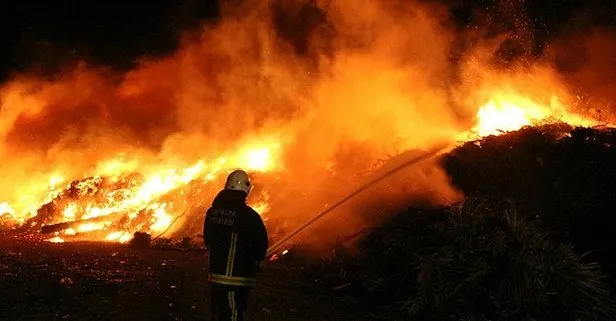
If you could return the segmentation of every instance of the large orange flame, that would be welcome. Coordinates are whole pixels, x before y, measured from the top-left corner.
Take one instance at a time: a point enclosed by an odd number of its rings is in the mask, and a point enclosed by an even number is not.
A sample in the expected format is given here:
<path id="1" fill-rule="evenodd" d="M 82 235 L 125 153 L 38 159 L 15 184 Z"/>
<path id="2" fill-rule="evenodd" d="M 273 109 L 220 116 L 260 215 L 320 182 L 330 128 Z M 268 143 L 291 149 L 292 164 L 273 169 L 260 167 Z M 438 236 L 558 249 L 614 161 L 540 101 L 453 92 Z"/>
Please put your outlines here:
<path id="1" fill-rule="evenodd" d="M 87 239 L 92 237 L 77 237 L 92 231 L 104 231 L 104 234 L 94 234 L 93 239 L 124 242 L 131 240 L 133 231 L 143 231 L 156 235 L 167 232 L 182 209 L 175 204 L 175 199 L 182 196 L 187 185 L 196 183 L 203 186 L 236 168 L 242 168 L 252 172 L 268 172 L 273 170 L 279 156 L 278 143 L 257 142 L 238 147 L 239 153 L 218 157 L 207 164 L 203 159 L 184 169 L 172 168 L 158 170 L 141 179 L 129 180 L 127 184 L 116 185 L 110 190 L 104 190 L 102 184 L 103 178 L 115 182 L 125 180 L 132 166 L 118 159 L 103 162 L 100 167 L 115 174 L 105 178 L 98 176 L 81 181 L 74 185 L 81 197 L 71 200 L 57 200 L 56 205 L 61 216 L 55 217 L 48 224 L 70 221 L 86 221 L 57 233 L 50 241 L 63 243 L 67 236 L 74 240 Z M 255 208 L 261 215 L 267 212 L 267 204 L 255 203 Z M 92 199 L 85 197 L 101 190 L 103 191 L 102 199 L 96 197 Z M 122 218 L 129 220 L 123 224 L 117 224 Z M 31 218 L 34 214 L 30 214 L 20 220 Z M 55 190 L 51 193 L 56 196 L 59 192 Z M 53 184 L 58 184 L 57 177 Z M 9 213 L 16 213 L 11 208 Z M 32 202 L 39 201 L 32 198 Z"/>
<path id="2" fill-rule="evenodd" d="M 82 65 L 46 80 L 25 73 L 0 87 L 0 156 L 4 160 L 0 173 L 5 183 L 0 189 L 0 227 L 39 229 L 66 222 L 49 236 L 49 241 L 89 240 L 128 241 L 136 231 L 159 236 L 199 234 L 204 212 L 229 171 L 240 167 L 253 173 L 256 187 L 248 200 L 265 218 L 274 236 L 277 228 L 292 228 L 357 186 L 360 180 L 374 172 L 384 159 L 409 151 L 426 149 L 443 142 L 455 144 L 462 139 L 495 134 L 553 120 L 586 126 L 596 123 L 586 112 L 575 110 L 577 99 L 555 71 L 544 63 L 502 71 L 488 64 L 498 44 L 478 42 L 459 62 L 461 83 L 450 82 L 452 39 L 470 36 L 447 27 L 442 8 L 411 1 L 392 7 L 381 1 L 339 0 L 311 7 L 318 12 L 309 35 L 285 34 L 299 18 L 281 21 L 260 1 L 249 1 L 238 9 L 224 8 L 225 16 L 218 24 L 186 37 L 181 47 L 169 57 L 141 62 L 139 67 L 123 75 Z M 435 162 L 428 162 L 403 175 L 399 180 L 354 202 L 346 211 L 354 214 L 328 224 L 334 231 L 351 230 L 373 220 L 365 217 L 390 207 L 403 206 L 408 199 L 420 199 L 443 204 L 459 199 L 461 194 L 450 186 L 445 174 Z M 293 17 L 309 11 L 297 9 L 306 3 L 291 0 L 278 9 Z M 320 233 L 319 238 L 335 237 L 336 233 Z M 304 50 L 297 43 L 304 40 Z"/>
<path id="3" fill-rule="evenodd" d="M 551 97 L 549 105 L 543 105 L 535 102 L 530 98 L 514 93 L 503 93 L 495 92 L 490 100 L 485 104 L 480 107 L 477 113 L 477 122 L 471 131 L 479 136 L 498 135 L 504 132 L 513 131 L 517 130 L 525 126 L 529 126 L 558 121 L 574 126 L 591 127 L 599 124 L 598 120 L 569 112 L 565 106 L 561 104 L 556 96 Z"/>

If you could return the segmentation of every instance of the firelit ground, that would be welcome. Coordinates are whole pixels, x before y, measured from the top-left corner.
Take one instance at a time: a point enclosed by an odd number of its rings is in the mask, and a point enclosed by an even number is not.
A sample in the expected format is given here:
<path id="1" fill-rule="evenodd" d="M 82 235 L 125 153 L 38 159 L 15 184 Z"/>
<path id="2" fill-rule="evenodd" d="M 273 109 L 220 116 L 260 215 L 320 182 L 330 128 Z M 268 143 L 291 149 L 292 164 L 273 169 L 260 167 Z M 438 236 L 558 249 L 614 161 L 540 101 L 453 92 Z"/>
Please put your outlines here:
<path id="1" fill-rule="evenodd" d="M 152 249 L 137 249 L 118 244 L 82 243 L 55 244 L 24 239 L 0 233 L 0 320 L 183 320 L 209 320 L 209 302 L 206 270 L 207 260 L 204 251 L 191 251 Z M 333 298 L 303 277 L 276 262 L 264 264 L 259 285 L 254 289 L 250 310 L 250 320 L 371 320 L 348 300 Z"/>

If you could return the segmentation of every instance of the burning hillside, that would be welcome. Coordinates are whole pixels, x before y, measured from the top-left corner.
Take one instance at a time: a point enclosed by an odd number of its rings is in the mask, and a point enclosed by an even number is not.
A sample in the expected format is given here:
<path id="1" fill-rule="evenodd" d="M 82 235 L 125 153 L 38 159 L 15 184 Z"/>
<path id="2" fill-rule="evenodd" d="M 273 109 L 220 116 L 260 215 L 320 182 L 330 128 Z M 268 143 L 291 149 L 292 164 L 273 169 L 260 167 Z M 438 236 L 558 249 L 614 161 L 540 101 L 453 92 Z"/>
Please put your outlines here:
<path id="1" fill-rule="evenodd" d="M 447 27 L 442 8 L 413 3 L 394 8 L 377 1 L 362 1 L 363 12 L 352 11 L 358 1 L 335 1 L 328 5 L 310 7 L 323 14 L 305 40 L 308 50 L 302 54 L 281 32 L 280 22 L 269 8 L 250 1 L 244 7 L 226 11 L 223 20 L 197 34 L 187 35 L 181 48 L 165 59 L 142 61 L 139 67 L 123 75 L 80 64 L 49 80 L 30 75 L 20 75 L 0 87 L 0 154 L 4 162 L 0 171 L 5 183 L 0 189 L 0 226 L 50 233 L 50 241 L 89 240 L 127 241 L 137 231 L 166 236 L 199 234 L 203 213 L 229 171 L 239 167 L 252 171 L 257 188 L 249 200 L 269 223 L 294 227 L 356 187 L 357 182 L 378 168 L 384 159 L 411 150 L 425 150 L 442 143 L 454 145 L 460 141 L 553 120 L 587 126 L 597 124 L 589 110 L 579 110 L 580 101 L 547 64 L 539 62 L 501 70 L 488 63 L 502 41 L 477 42 L 476 35 L 459 33 Z M 460 197 L 436 163 L 428 163 L 413 174 L 409 197 L 423 198 L 433 203 L 448 203 Z M 450 75 L 453 37 L 465 37 L 476 42 L 455 65 L 460 75 Z M 278 7 L 290 16 L 301 14 L 301 1 Z M 331 229 L 352 229 L 362 223 L 345 220 Z M 369 207 L 374 193 L 360 200 L 357 206 Z"/>

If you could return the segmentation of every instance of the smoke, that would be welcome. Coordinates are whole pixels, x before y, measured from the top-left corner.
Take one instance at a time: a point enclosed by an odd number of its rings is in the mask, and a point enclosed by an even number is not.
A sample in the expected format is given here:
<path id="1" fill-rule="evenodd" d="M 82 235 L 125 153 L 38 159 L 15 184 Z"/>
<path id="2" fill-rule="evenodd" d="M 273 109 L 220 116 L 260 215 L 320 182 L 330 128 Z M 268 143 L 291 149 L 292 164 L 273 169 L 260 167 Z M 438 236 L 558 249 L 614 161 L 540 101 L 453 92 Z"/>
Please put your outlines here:
<path id="1" fill-rule="evenodd" d="M 54 173 L 70 180 L 107 171 L 103 163 L 120 156 L 134 164 L 131 169 L 143 172 L 162 167 L 180 167 L 236 149 L 248 142 L 266 141 L 279 143 L 281 150 L 274 173 L 258 175 L 255 183 L 269 195 L 271 224 L 296 226 L 357 187 L 382 161 L 409 150 L 418 152 L 446 142 L 455 144 L 459 134 L 472 126 L 477 109 L 496 93 L 518 92 L 548 103 L 553 94 L 566 101 L 574 98 L 550 64 L 512 64 L 504 71 L 492 63 L 509 34 L 488 38 L 483 33 L 454 28 L 447 6 L 411 1 L 336 0 L 332 1 L 303 1 L 235 1 L 221 4 L 222 17 L 216 24 L 185 35 L 178 50 L 163 58 L 141 60 L 135 69 L 122 73 L 81 63 L 58 74 L 52 79 L 41 79 L 32 74 L 20 75 L 2 85 L 0 112 L 0 153 L 4 165 L 0 171 L 7 184 L 0 188 L 0 199 L 27 209 L 25 195 L 44 195 L 40 188 Z M 436 204 L 453 202 L 462 196 L 449 185 L 447 176 L 434 161 L 428 161 L 367 192 L 348 206 L 326 227 L 339 235 L 373 223 L 371 217 L 421 201 Z M 209 198 L 192 201 L 209 205 Z"/>
<path id="2" fill-rule="evenodd" d="M 596 117 L 606 122 L 614 122 L 614 115 L 616 111 L 614 104 L 616 97 L 614 89 L 616 89 L 616 61 L 615 57 L 616 51 L 616 32 L 610 29 L 602 28 L 593 28 L 580 32 L 574 32 L 561 36 L 551 43 L 546 55 L 554 67 L 560 71 L 562 76 L 578 96 L 585 98 L 581 102 L 581 107 L 594 113 Z"/>

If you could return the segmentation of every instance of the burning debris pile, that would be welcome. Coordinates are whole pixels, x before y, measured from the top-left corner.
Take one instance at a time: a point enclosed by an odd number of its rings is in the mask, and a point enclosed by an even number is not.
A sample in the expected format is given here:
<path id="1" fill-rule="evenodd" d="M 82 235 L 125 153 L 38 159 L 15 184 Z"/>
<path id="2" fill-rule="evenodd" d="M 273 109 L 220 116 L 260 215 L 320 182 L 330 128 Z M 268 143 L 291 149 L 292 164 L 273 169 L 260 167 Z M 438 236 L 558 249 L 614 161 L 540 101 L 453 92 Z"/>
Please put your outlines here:
<path id="1" fill-rule="evenodd" d="M 265 156 L 260 153 L 256 156 L 250 151 L 232 160 L 231 165 L 225 165 L 229 157 L 221 157 L 207 165 L 203 160 L 182 170 L 159 170 L 147 176 L 137 172 L 103 176 L 95 176 L 74 180 L 64 187 L 60 184 L 54 188 L 50 187 L 44 203 L 32 213 L 18 213 L 7 204 L 4 213 L 0 214 L 2 226 L 30 233 L 47 235 L 50 242 L 59 242 L 81 240 L 125 242 L 131 239 L 136 232 L 147 233 L 157 236 L 172 236 L 175 231 L 181 230 L 184 237 L 190 234 L 201 233 L 202 214 L 212 197 L 220 189 L 220 179 L 224 179 L 224 173 L 235 164 L 241 163 L 255 171 L 265 170 L 271 156 L 267 149 Z M 254 206 L 262 215 L 266 210 L 266 203 L 261 203 L 263 194 L 257 193 L 252 199 L 256 200 Z M 198 217 L 198 219 L 178 221 L 185 218 Z"/>
<path id="2" fill-rule="evenodd" d="M 354 249 L 357 255 L 345 255 L 344 249 L 337 248 L 327 255 L 321 266 L 308 269 L 308 276 L 326 285 L 334 292 L 357 298 L 415 320 L 553 320 L 611 320 L 615 318 L 614 289 L 615 264 L 613 258 L 616 251 L 613 240 L 615 197 L 616 130 L 609 128 L 576 128 L 563 123 L 527 128 L 501 135 L 486 137 L 460 146 L 442 157 L 444 166 L 456 185 L 467 195 L 467 200 L 459 204 L 434 208 L 410 208 L 361 238 Z"/>
<path id="3" fill-rule="evenodd" d="M 453 27 L 453 15 L 441 5 L 420 1 L 361 1 L 350 0 L 330 1 L 248 1 L 223 5 L 220 19 L 185 37 L 176 51 L 164 57 L 140 60 L 133 70 L 119 72 L 80 63 L 46 79 L 34 73 L 19 74 L 0 86 L 0 176 L 8 183 L 0 187 L 0 226 L 43 235 L 52 242 L 79 240 L 126 242 L 135 235 L 154 236 L 193 233 L 201 227 L 203 212 L 229 170 L 239 167 L 259 174 L 251 203 L 266 219 L 271 235 L 278 225 L 290 231 L 337 201 L 382 160 L 411 151 L 425 151 L 444 143 L 454 149 L 441 164 L 432 163 L 364 198 L 385 200 L 366 203 L 356 199 L 344 219 L 330 221 L 311 237 L 323 245 L 354 229 L 377 221 L 369 217 L 375 203 L 383 207 L 412 199 L 440 206 L 463 194 L 496 202 L 512 198 L 524 218 L 519 220 L 507 211 L 481 206 L 477 212 L 443 206 L 416 220 L 417 210 L 402 214 L 365 239 L 363 251 L 372 255 L 363 261 L 374 274 L 361 276 L 363 284 L 391 302 L 404 302 L 403 311 L 414 313 L 451 312 L 460 315 L 476 308 L 491 310 L 482 316 L 492 319 L 513 311 L 512 319 L 523 319 L 526 300 L 534 301 L 533 311 L 540 315 L 560 309 L 550 303 L 562 288 L 575 292 L 574 297 L 556 297 L 578 317 L 606 314 L 605 292 L 597 286 L 601 275 L 592 267 L 582 264 L 570 249 L 557 245 L 538 228 L 559 232 L 559 240 L 571 241 L 578 251 L 600 249 L 599 261 L 616 272 L 609 259 L 616 250 L 612 237 L 614 200 L 614 154 L 613 131 L 597 132 L 587 129 L 544 131 L 530 127 L 508 134 L 523 127 L 558 121 L 574 126 L 589 127 L 604 121 L 615 123 L 609 105 L 592 100 L 595 82 L 585 79 L 584 60 L 558 70 L 559 55 L 570 50 L 546 43 L 546 55 L 534 55 L 535 46 L 519 35 L 528 32 L 515 14 L 480 21 L 471 28 Z M 584 36 L 578 47 L 605 49 L 614 39 Z M 513 42 L 527 49 L 503 65 L 494 62 Z M 518 284 L 543 286 L 520 289 L 515 284 L 496 289 L 511 277 L 522 279 Z M 469 303 L 470 292 L 482 294 L 480 308 Z M 553 270 L 564 271 L 563 283 L 553 283 Z M 138 160 L 132 163 L 114 160 L 119 153 Z M 517 26 L 510 33 L 498 31 L 501 23 Z M 278 259 L 288 259 L 295 251 L 284 249 Z M 599 62 L 614 66 L 608 51 Z M 608 120 L 596 116 L 600 108 L 606 109 Z"/>
<path id="4" fill-rule="evenodd" d="M 100 239 L 124 242 L 131 238 L 134 231 L 149 231 L 162 233 L 170 224 L 175 217 L 168 213 L 179 213 L 188 206 L 186 202 L 186 193 L 198 191 L 195 181 L 181 187 L 182 191 L 175 190 L 171 193 L 164 194 L 146 202 L 141 203 L 135 200 L 140 187 L 145 183 L 145 176 L 135 173 L 118 179 L 107 177 L 92 177 L 72 182 L 66 190 L 60 192 L 54 199 L 37 210 L 36 216 L 27 221 L 24 226 L 27 230 L 34 231 L 40 230 L 44 234 L 61 232 L 62 236 L 52 239 L 59 241 L 68 238 L 81 239 Z"/>
<path id="5" fill-rule="evenodd" d="M 453 147 L 457 144 L 553 119 L 579 126 L 595 125 L 595 110 L 589 107 L 548 59 L 542 60 L 530 55 L 504 68 L 492 62 L 508 38 L 488 39 L 474 32 L 452 29 L 441 6 L 420 1 L 400 1 L 400 6 L 384 1 L 366 1 L 358 12 L 356 1 L 344 0 L 326 4 L 312 1 L 281 1 L 267 5 L 261 1 L 247 1 L 241 6 L 223 5 L 220 19 L 188 35 L 174 52 L 164 57 L 141 60 L 133 70 L 119 72 L 82 63 L 66 68 L 47 79 L 33 73 L 18 74 L 0 87 L 0 156 L 3 160 L 0 176 L 12 183 L 0 188 L 0 226 L 45 232 L 53 241 L 82 240 L 127 241 L 136 231 L 153 234 L 193 233 L 202 220 L 202 210 L 229 169 L 242 168 L 260 175 L 254 184 L 265 189 L 251 203 L 272 222 L 294 229 L 337 200 L 338 194 L 354 188 L 361 175 L 387 156 L 429 150 L 444 142 Z M 420 172 L 408 189 L 413 197 L 442 205 L 458 194 L 437 163 Z M 333 224 L 327 236 L 343 235 L 360 224 Z M 104 165 L 118 153 L 139 161 L 110 167 Z M 308 31 L 296 44 L 294 30 Z M 321 20 L 302 16 L 307 12 L 317 13 Z M 279 20 L 282 12 L 294 18 Z M 303 20 L 310 28 L 293 24 Z M 433 39 L 426 43 L 416 39 Z"/>

